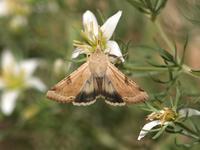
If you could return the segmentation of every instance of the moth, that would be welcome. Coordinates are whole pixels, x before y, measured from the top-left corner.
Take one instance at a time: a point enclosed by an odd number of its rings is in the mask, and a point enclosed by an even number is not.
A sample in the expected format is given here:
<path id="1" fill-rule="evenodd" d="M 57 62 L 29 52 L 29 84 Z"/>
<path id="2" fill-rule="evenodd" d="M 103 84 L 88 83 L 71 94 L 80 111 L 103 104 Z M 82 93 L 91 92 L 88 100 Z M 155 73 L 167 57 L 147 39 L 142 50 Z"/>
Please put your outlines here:
<path id="1" fill-rule="evenodd" d="M 85 63 L 81 65 L 78 69 L 73 72 L 50 89 L 47 93 L 47 98 L 60 102 L 65 103 L 71 103 L 71 102 L 75 105 L 84 106 L 89 105 L 94 103 L 98 97 L 105 97 L 105 102 L 111 105 L 117 106 L 121 106 L 127 103 L 134 103 L 146 101 L 148 97 L 148 94 L 138 86 L 135 82 L 131 80 L 126 76 L 112 64 L 109 60 L 108 55 L 104 54 L 100 48 L 97 48 L 95 52 L 90 55 Z"/>

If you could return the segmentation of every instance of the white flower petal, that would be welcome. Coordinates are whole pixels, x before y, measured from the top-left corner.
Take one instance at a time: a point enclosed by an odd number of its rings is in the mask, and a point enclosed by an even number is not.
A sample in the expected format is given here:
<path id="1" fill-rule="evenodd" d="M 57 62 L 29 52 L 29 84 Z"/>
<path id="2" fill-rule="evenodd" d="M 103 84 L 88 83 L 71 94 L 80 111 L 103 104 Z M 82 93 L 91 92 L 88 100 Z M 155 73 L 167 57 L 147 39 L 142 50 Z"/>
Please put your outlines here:
<path id="1" fill-rule="evenodd" d="M 71 59 L 72 58 L 76 58 L 82 53 L 84 52 L 81 50 L 82 49 L 76 48 L 72 53 Z"/>
<path id="2" fill-rule="evenodd" d="M 46 91 L 46 89 L 47 89 L 45 84 L 38 78 L 34 77 L 30 77 L 32 78 L 27 79 L 26 84 L 28 87 L 32 87 L 37 89 L 42 92 Z"/>
<path id="3" fill-rule="evenodd" d="M 23 69 L 24 73 L 25 71 L 25 76 L 28 77 L 30 77 L 33 73 L 38 65 L 38 60 L 34 59 L 28 59 L 30 60 L 25 60 L 21 62 L 20 63 L 20 69 Z"/>
<path id="4" fill-rule="evenodd" d="M 9 14 L 9 10 L 7 0 L 0 0 L 0 16 L 5 16 Z"/>
<path id="5" fill-rule="evenodd" d="M 10 50 L 7 49 L 3 51 L 2 56 L 2 61 L 1 65 L 2 63 L 2 69 L 4 73 L 8 68 L 11 68 L 9 67 L 15 68 L 16 63 L 15 59 L 13 55 L 10 51 Z"/>
<path id="6" fill-rule="evenodd" d="M 92 33 L 96 36 L 98 35 L 99 29 L 98 29 L 99 27 L 95 16 L 91 11 L 87 10 L 83 15 L 83 22 L 84 30 L 86 30 L 90 33 Z"/>
<path id="7" fill-rule="evenodd" d="M 159 120 L 156 120 L 152 121 L 144 125 L 142 129 L 139 134 L 138 139 L 139 140 L 140 140 L 145 136 L 146 136 L 147 133 L 153 128 L 158 125 L 161 125 L 163 123 Z M 168 125 L 172 122 L 167 121 L 166 122 L 165 121 L 163 125 Z"/>
<path id="8" fill-rule="evenodd" d="M 62 59 L 59 58 L 54 61 L 53 69 L 56 74 L 58 74 L 63 71 L 63 68 L 66 68 L 66 64 L 65 63 Z"/>
<path id="9" fill-rule="evenodd" d="M 107 19 L 107 20 L 103 25 L 101 28 L 101 30 L 103 33 L 104 37 L 108 40 L 110 39 L 117 25 L 122 13 L 122 11 L 118 11 L 116 14 Z"/>
<path id="10" fill-rule="evenodd" d="M 195 109 L 189 108 L 184 108 L 180 110 L 178 111 L 180 112 L 178 112 L 181 118 L 182 117 L 187 117 L 196 116 L 200 116 L 200 111 Z"/>
<path id="11" fill-rule="evenodd" d="M 150 130 L 156 126 L 161 124 L 162 123 L 158 120 L 156 120 L 151 122 L 150 122 L 144 125 L 142 129 L 139 134 L 138 138 L 136 139 L 141 140 L 149 131 Z"/>
<path id="12" fill-rule="evenodd" d="M 1 106 L 1 111 L 6 115 L 10 115 L 13 111 L 15 107 L 17 98 L 19 94 L 19 91 L 8 91 L 6 92 L 5 92 L 2 94 L 0 108 Z"/>
<path id="13" fill-rule="evenodd" d="M 118 42 L 112 41 L 107 41 L 107 47 L 105 51 L 106 52 L 112 55 L 114 55 L 120 58 L 121 61 L 124 62 L 124 58 L 123 57 L 120 49 L 118 44 L 116 43 Z"/>

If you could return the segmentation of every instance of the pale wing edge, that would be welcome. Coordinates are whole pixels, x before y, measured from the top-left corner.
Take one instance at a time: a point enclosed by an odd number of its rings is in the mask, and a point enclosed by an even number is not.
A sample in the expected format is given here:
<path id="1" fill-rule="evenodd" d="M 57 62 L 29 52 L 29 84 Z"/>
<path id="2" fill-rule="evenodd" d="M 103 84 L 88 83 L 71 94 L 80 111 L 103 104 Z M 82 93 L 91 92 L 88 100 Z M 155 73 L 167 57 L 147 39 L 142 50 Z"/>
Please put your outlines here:
<path id="1" fill-rule="evenodd" d="M 125 97 L 121 98 L 125 101 L 124 102 L 128 104 L 135 103 L 145 102 L 149 97 L 147 93 L 145 92 L 140 92 L 139 94 L 133 97 Z"/>
<path id="2" fill-rule="evenodd" d="M 57 93 L 55 91 L 51 90 L 49 90 L 46 95 L 47 98 L 58 102 L 64 103 L 68 103 L 72 102 L 75 98 L 75 96 L 71 96 L 67 97 Z"/>

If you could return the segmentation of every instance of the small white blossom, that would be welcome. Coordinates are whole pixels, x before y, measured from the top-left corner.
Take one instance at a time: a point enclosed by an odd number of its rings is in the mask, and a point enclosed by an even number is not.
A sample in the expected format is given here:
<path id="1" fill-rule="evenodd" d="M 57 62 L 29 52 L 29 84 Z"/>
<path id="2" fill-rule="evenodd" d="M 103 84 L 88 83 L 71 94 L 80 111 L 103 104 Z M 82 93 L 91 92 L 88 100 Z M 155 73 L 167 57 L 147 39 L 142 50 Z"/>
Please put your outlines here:
<path id="1" fill-rule="evenodd" d="M 60 59 L 56 59 L 53 65 L 53 70 L 56 75 L 58 75 L 64 71 L 62 70 L 66 70 L 67 69 L 67 65 L 66 64 L 63 60 L 59 58 Z"/>
<path id="2" fill-rule="evenodd" d="M 92 52 L 97 46 L 100 46 L 101 48 L 104 52 L 117 57 L 120 58 L 121 61 L 124 62 L 124 58 L 123 57 L 120 49 L 116 41 L 110 40 L 121 16 L 122 12 L 123 11 L 119 11 L 115 14 L 109 18 L 107 20 L 101 27 L 98 24 L 97 20 L 95 16 L 91 11 L 87 10 L 83 15 L 83 27 L 84 29 L 82 33 L 84 38 L 87 42 L 85 43 L 77 41 L 75 41 L 74 46 L 76 46 L 76 48 L 73 53 L 71 58 L 75 58 L 79 56 L 79 54 L 85 53 L 88 54 Z"/>
<path id="3" fill-rule="evenodd" d="M 170 109 L 165 109 L 167 110 L 161 110 L 161 111 L 157 113 L 157 111 L 155 114 L 155 112 L 149 115 L 148 118 L 149 116 L 151 117 L 147 119 L 149 120 L 153 120 L 153 121 L 146 123 L 142 128 L 142 129 L 139 134 L 138 139 L 139 140 L 140 140 L 145 136 L 146 136 L 147 133 L 152 129 L 157 126 L 168 125 L 173 122 L 175 115 Z M 197 109 L 187 108 L 183 108 L 178 111 L 178 115 L 176 117 L 180 119 L 181 118 L 196 116 L 200 116 L 200 111 L 196 110 Z M 167 118 L 164 118 L 167 120 L 163 120 L 163 116 Z M 151 118 L 154 117 L 154 119 Z M 156 118 L 157 117 L 159 118 Z"/>
<path id="4" fill-rule="evenodd" d="M 0 0 L 0 17 L 3 16 L 7 16 L 9 13 L 9 9 L 7 0 Z"/>
<path id="5" fill-rule="evenodd" d="M 26 26 L 28 23 L 27 17 L 22 15 L 17 15 L 13 17 L 10 22 L 10 28 L 13 29 L 18 29 L 18 28 Z"/>
<path id="6" fill-rule="evenodd" d="M 41 91 L 45 91 L 46 87 L 42 81 L 38 78 L 32 76 L 33 73 L 38 65 L 38 60 L 34 59 L 30 59 L 18 62 L 15 59 L 11 52 L 9 50 L 5 50 L 2 54 L 1 70 L 0 79 L 0 88 L 2 95 L 1 94 L 0 104 L 0 108 L 2 112 L 6 115 L 10 115 L 13 111 L 15 107 L 16 101 L 19 95 L 24 89 L 32 87 L 37 89 Z"/>

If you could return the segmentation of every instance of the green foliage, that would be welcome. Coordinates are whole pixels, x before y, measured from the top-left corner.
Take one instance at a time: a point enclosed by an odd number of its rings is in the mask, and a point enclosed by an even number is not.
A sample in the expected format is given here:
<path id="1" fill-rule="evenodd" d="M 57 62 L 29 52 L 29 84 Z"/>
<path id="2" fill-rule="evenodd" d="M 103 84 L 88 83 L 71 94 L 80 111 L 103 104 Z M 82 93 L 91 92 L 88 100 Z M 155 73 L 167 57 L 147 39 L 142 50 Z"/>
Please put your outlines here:
<path id="1" fill-rule="evenodd" d="M 150 17 L 152 21 L 156 20 L 156 18 L 159 14 L 163 8 L 164 8 L 167 1 L 168 0 L 127 0 L 128 2 L 140 11 L 148 16 L 150 16 Z"/>

